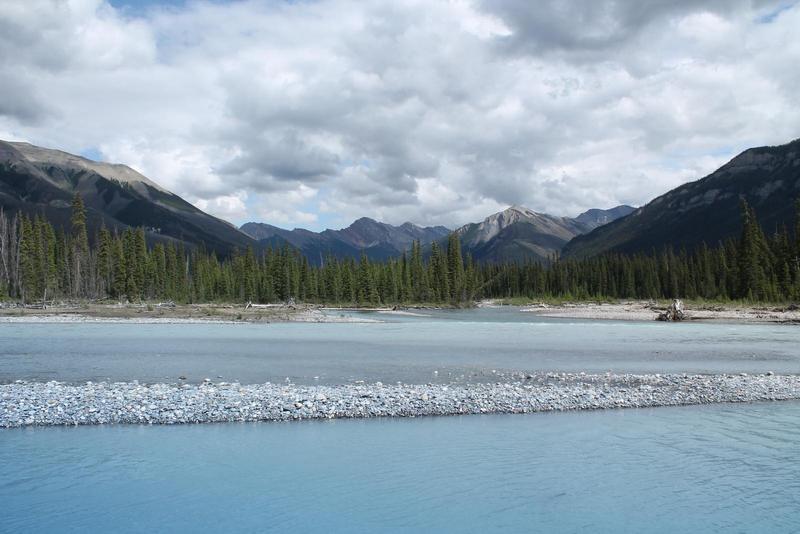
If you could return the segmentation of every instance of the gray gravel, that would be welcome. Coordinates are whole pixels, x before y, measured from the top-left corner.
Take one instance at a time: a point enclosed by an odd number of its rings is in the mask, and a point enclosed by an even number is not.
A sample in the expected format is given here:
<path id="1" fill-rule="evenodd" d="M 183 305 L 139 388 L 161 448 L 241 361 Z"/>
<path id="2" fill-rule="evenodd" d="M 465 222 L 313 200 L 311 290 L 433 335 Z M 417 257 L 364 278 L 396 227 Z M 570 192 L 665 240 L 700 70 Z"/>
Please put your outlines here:
<path id="1" fill-rule="evenodd" d="M 411 417 L 433 415 L 530 412 L 665 406 L 795 399 L 800 398 L 800 375 L 680 375 L 674 374 L 636 375 L 543 373 L 518 375 L 509 381 L 491 384 L 428 385 L 387 385 L 379 383 L 332 386 L 305 386 L 272 384 L 246 385 L 208 382 L 197 385 L 184 384 L 92 383 L 73 385 L 56 382 L 22 382 L 0 385 L 0 428 L 36 425 L 60 425 L 141 423 L 160 424 L 377 417 Z"/>

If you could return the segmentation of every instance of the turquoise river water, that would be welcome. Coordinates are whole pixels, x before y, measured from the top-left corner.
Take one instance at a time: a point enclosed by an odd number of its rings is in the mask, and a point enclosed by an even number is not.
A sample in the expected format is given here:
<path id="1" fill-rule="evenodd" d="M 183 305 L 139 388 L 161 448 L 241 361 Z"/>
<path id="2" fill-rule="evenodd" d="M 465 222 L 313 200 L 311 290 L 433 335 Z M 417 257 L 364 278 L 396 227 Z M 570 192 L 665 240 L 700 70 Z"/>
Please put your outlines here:
<path id="1" fill-rule="evenodd" d="M 0 532 L 614 532 L 800 532 L 800 401 L 767 403 L 569 413 L 211 425 L 59 427 L 0 430 Z M 101 324 L 0 324 L 0 380 L 106 380 L 174 381 L 182 374 L 195 381 L 207 376 L 249 382 L 343 383 L 356 380 L 413 382 L 489 380 L 508 370 L 564 370 L 634 372 L 800 372 L 800 328 L 780 325 L 665 324 L 545 320 L 511 309 L 428 313 L 428 317 L 366 315 L 386 322 L 356 324 L 188 325 Z"/>
<path id="2" fill-rule="evenodd" d="M 724 532 L 787 533 L 800 531 L 800 402 L 774 403 L 547 414 L 283 423 L 197 425 L 173 427 L 136 426 L 16 429 L 0 431 L 0 503 L 0 530 L 7 532 L 598 532 Z"/>
<path id="3" fill-rule="evenodd" d="M 383 321 L 374 323 L 176 324 L 0 324 L 0 382 L 23 380 L 174 382 L 180 375 L 195 383 L 205 378 L 246 383 L 280 382 L 338 384 L 359 380 L 414 383 L 494 380 L 494 375 L 505 371 L 668 372 L 800 372 L 800 329 L 796 325 L 695 323 L 671 324 L 655 322 L 585 321 L 541 318 L 512 308 L 454 311 L 434 310 L 415 316 L 372 313 L 355 314 L 361 318 Z"/>

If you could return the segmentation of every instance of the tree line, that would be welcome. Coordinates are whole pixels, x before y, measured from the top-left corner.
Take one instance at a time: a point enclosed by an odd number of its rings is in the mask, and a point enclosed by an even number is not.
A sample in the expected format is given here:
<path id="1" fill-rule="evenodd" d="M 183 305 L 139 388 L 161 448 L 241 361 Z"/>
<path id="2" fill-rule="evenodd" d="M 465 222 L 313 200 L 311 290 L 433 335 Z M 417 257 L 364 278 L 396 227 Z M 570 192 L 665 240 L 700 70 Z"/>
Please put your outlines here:
<path id="1" fill-rule="evenodd" d="M 536 298 L 549 297 L 580 299 L 620 298 L 637 299 L 666 299 L 679 298 L 717 300 L 744 300 L 764 302 L 800 301 L 800 200 L 795 202 L 796 212 L 793 233 L 784 225 L 767 238 L 758 222 L 754 210 L 743 200 L 741 204 L 742 230 L 738 238 L 730 238 L 712 248 L 704 244 L 692 251 L 671 249 L 633 254 L 606 254 L 582 260 L 553 261 L 546 265 L 535 263 L 488 265 L 481 270 L 481 279 L 488 281 L 484 291 L 486 295 L 495 296 Z"/>
<path id="2" fill-rule="evenodd" d="M 171 300 L 178 302 L 283 302 L 291 300 L 313 303 L 352 305 L 386 305 L 424 303 L 462 305 L 481 298 L 652 299 L 663 298 L 744 299 L 770 302 L 800 300 L 800 201 L 797 205 L 798 218 L 792 233 L 785 226 L 767 238 L 760 226 L 751 207 L 742 202 L 742 234 L 712 247 L 703 245 L 694 251 L 668 249 L 644 254 L 609 254 L 587 259 L 491 263 L 479 263 L 462 253 L 458 236 L 453 232 L 444 244 L 432 243 L 428 251 L 418 242 L 398 258 L 373 263 L 363 254 L 359 259 L 327 257 L 321 265 L 312 265 L 298 250 L 286 246 L 257 253 L 252 247 L 226 257 L 173 242 L 149 243 L 143 228 L 112 231 L 102 226 L 90 241 L 82 197 L 74 196 L 70 229 L 56 228 L 42 216 L 0 213 L 0 299 L 14 299 L 26 302 L 60 299 Z"/>

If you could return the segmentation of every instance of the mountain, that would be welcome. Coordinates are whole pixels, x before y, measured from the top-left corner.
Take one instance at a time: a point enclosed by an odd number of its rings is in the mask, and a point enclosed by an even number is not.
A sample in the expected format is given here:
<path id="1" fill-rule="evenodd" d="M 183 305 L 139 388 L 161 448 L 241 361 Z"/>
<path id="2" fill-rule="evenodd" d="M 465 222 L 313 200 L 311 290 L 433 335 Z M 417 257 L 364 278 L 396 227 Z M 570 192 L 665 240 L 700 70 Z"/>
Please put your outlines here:
<path id="1" fill-rule="evenodd" d="M 577 216 L 575 220 L 591 230 L 614 221 L 631 213 L 637 209 L 627 205 L 621 205 L 607 210 L 599 209 L 591 209 Z"/>
<path id="2" fill-rule="evenodd" d="M 753 207 L 762 226 L 768 234 L 783 224 L 794 225 L 794 200 L 800 197 L 800 139 L 784 145 L 748 149 L 705 178 L 678 187 L 657 198 L 627 216 L 574 239 L 564 248 L 563 255 L 567 257 L 586 257 L 611 251 L 629 253 L 659 250 L 667 246 L 693 248 L 705 243 L 712 246 L 727 238 L 738 235 L 742 226 L 740 203 L 743 198 Z"/>
<path id="3" fill-rule="evenodd" d="M 475 260 L 496 262 L 500 261 L 534 259 L 546 261 L 561 251 L 562 247 L 576 236 L 587 232 L 634 209 L 628 206 L 620 206 L 607 210 L 589 210 L 576 218 L 562 217 L 539 213 L 520 206 L 513 206 L 503 211 L 490 216 L 479 223 L 470 223 L 456 230 L 460 237 L 463 251 L 470 253 Z"/>
<path id="4" fill-rule="evenodd" d="M 346 228 L 338 231 L 326 230 L 326 234 L 334 236 L 360 249 L 368 249 L 375 246 L 388 245 L 400 251 L 409 249 L 414 241 L 418 240 L 426 244 L 448 235 L 451 231 L 444 226 L 428 227 L 421 227 L 409 222 L 403 224 L 399 226 L 394 226 L 376 221 L 366 217 L 362 217 Z"/>
<path id="5" fill-rule="evenodd" d="M 287 243 L 301 250 L 311 263 L 320 264 L 328 254 L 340 258 L 349 257 L 358 258 L 363 251 L 371 260 L 379 261 L 398 256 L 410 248 L 413 241 L 418 240 L 424 245 L 449 235 L 449 230 L 443 226 L 429 227 L 421 227 L 408 222 L 396 227 L 364 217 L 357 220 L 346 228 L 339 230 L 328 230 L 318 233 L 303 229 L 286 230 L 268 224 L 251 222 L 242 225 L 241 230 L 264 245 L 271 246 L 279 246 L 283 243 Z"/>
<path id="6" fill-rule="evenodd" d="M 172 240 L 191 245 L 203 245 L 208 249 L 228 254 L 234 247 L 244 247 L 254 244 L 252 239 L 228 223 L 206 213 L 127 166 L 98 162 L 57 150 L 42 148 L 26 143 L 0 141 L 0 204 L 6 212 L 22 212 L 30 215 L 43 214 L 53 223 L 68 228 L 71 214 L 71 202 L 75 193 L 80 193 L 86 206 L 90 236 L 102 223 L 112 229 L 122 230 L 128 227 L 145 227 L 150 237 L 159 240 Z"/>

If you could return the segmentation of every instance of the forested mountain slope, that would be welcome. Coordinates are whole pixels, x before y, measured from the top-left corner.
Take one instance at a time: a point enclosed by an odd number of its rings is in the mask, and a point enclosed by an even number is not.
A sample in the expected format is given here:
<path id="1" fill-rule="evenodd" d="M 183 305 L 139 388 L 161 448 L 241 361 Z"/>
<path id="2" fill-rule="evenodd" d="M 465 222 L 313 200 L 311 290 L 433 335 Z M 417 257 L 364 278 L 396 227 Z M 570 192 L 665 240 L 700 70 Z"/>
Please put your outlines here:
<path id="1" fill-rule="evenodd" d="M 181 242 L 188 245 L 198 245 L 223 253 L 229 253 L 235 248 L 253 245 L 254 241 L 229 223 L 206 213 L 127 166 L 97 162 L 61 151 L 43 148 L 26 143 L 0 141 L 0 204 L 7 213 L 23 212 L 29 215 L 43 215 L 56 226 L 65 227 L 69 225 L 71 201 L 77 192 L 81 195 L 86 206 L 90 239 L 101 225 L 114 229 L 144 227 L 149 235 L 159 240 Z"/>
<path id="2" fill-rule="evenodd" d="M 611 251 L 629 253 L 659 250 L 668 247 L 692 249 L 703 243 L 713 247 L 722 240 L 737 235 L 741 230 L 741 202 L 743 198 L 753 208 L 764 231 L 769 235 L 785 225 L 793 225 L 794 200 L 800 197 L 800 139 L 784 145 L 748 149 L 705 178 L 680 186 L 657 198 L 627 216 L 575 238 L 564 247 L 563 257 L 588 257 Z"/>

